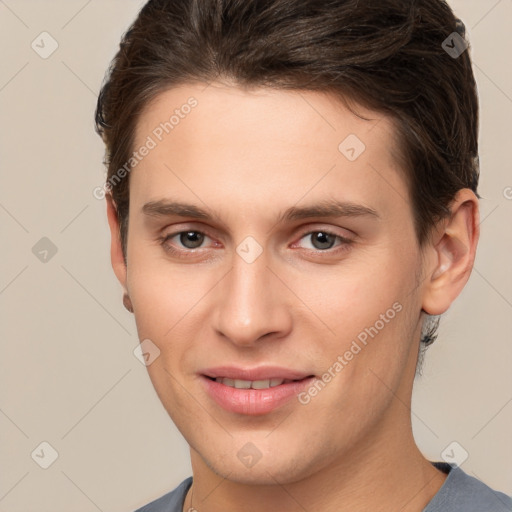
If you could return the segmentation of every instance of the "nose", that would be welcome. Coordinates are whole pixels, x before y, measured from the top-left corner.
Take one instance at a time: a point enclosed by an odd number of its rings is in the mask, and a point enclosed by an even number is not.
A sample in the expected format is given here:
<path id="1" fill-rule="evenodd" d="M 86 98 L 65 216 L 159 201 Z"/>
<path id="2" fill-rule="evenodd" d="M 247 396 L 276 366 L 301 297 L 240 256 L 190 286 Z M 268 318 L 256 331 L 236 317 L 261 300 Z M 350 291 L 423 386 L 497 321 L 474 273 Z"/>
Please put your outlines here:
<path id="1" fill-rule="evenodd" d="M 217 288 L 217 295 L 215 299 L 214 327 L 218 334 L 227 339 L 232 343 L 241 347 L 249 347 L 257 345 L 258 340 L 282 337 L 286 336 L 292 329 L 291 300 L 291 293 L 277 276 L 274 269 L 269 268 L 269 259 L 264 251 L 255 261 L 248 263 L 237 254 L 233 254 L 233 266 Z"/>

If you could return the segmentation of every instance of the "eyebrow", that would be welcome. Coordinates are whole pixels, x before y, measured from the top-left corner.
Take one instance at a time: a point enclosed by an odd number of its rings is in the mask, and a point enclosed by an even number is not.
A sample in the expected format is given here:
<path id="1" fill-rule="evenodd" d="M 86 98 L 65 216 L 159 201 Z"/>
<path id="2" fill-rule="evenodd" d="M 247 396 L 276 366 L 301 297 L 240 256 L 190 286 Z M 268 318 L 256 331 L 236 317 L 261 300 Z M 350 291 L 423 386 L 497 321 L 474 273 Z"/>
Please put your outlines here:
<path id="1" fill-rule="evenodd" d="M 329 200 L 325 200 L 316 204 L 308 205 L 301 207 L 292 206 L 278 216 L 278 222 L 299 220 L 316 217 L 357 217 L 366 216 L 379 218 L 379 215 L 375 209 L 366 206 L 345 201 Z"/>
<path id="2" fill-rule="evenodd" d="M 319 217 L 325 217 L 329 218 L 340 217 L 370 217 L 379 218 L 377 211 L 370 207 L 347 201 L 340 201 L 331 199 L 300 207 L 293 206 L 278 215 L 276 223 L 280 223 L 304 219 Z M 175 216 L 188 217 L 205 220 L 216 219 L 220 219 L 220 216 L 196 205 L 165 199 L 163 200 L 151 201 L 143 205 L 142 211 L 145 215 L 153 217 L 168 217 Z"/>
<path id="3" fill-rule="evenodd" d="M 319 217 L 372 217 L 379 218 L 377 211 L 370 207 L 348 201 L 325 200 L 318 203 L 299 207 L 294 205 L 278 215 L 277 223 Z M 195 205 L 166 199 L 162 199 L 157 201 L 151 201 L 145 204 L 142 208 L 143 213 L 151 217 L 170 217 L 175 216 L 206 220 L 215 219 L 220 219 L 219 215 L 213 214 L 206 210 Z"/>
<path id="4" fill-rule="evenodd" d="M 157 201 L 151 201 L 143 205 L 142 212 L 146 215 L 154 217 L 180 216 L 187 217 L 191 217 L 199 219 L 208 219 L 211 217 L 206 210 L 191 204 L 168 200 L 159 200 Z"/>

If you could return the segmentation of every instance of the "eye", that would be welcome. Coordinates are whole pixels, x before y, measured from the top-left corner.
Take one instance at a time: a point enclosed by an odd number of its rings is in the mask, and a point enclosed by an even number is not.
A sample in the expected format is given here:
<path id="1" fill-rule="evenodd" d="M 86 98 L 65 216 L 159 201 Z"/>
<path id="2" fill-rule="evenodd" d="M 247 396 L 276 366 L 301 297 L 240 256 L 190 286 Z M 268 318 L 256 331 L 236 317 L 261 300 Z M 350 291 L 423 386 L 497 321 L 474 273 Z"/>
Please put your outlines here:
<path id="1" fill-rule="evenodd" d="M 203 232 L 195 230 L 186 230 L 167 234 L 159 238 L 159 241 L 164 250 L 173 255 L 178 257 L 197 256 L 195 249 L 202 249 L 205 243 L 212 242 L 211 238 Z M 295 245 L 317 253 L 325 253 L 332 254 L 347 249 L 353 241 L 328 230 L 319 229 L 302 234 L 300 240 Z"/>
<path id="2" fill-rule="evenodd" d="M 301 238 L 301 240 L 309 240 L 309 247 L 302 245 L 302 247 L 312 250 L 316 250 L 324 252 L 335 247 L 336 242 L 336 241 L 340 241 L 336 246 L 346 246 L 353 242 L 351 240 L 326 230 L 318 230 L 305 233 Z"/>
<path id="3" fill-rule="evenodd" d="M 166 235 L 161 239 L 161 243 L 166 249 L 171 250 L 175 250 L 170 245 L 178 246 L 177 250 L 188 249 L 195 249 L 200 248 L 204 241 L 210 237 L 201 232 L 193 230 L 187 230 Z M 176 242 L 169 244 L 173 239 L 176 239 Z"/>
<path id="4" fill-rule="evenodd" d="M 186 231 L 178 234 L 179 240 L 186 248 L 193 249 L 198 248 L 203 242 L 206 236 L 202 233 L 195 231 Z"/>

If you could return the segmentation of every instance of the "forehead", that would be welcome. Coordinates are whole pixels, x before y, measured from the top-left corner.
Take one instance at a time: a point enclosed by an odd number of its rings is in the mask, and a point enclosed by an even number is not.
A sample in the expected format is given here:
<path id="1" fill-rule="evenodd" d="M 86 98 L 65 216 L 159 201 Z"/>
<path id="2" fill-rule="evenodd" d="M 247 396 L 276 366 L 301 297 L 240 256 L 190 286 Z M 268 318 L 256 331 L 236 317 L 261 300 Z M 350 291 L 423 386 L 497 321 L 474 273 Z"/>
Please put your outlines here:
<path id="1" fill-rule="evenodd" d="M 252 136 L 247 141 L 245 150 L 263 139 L 268 145 L 273 139 L 276 146 L 281 147 L 294 143 L 326 150 L 330 142 L 335 144 L 352 129 L 363 140 L 373 143 L 380 139 L 393 152 L 395 129 L 392 119 L 382 113 L 370 110 L 358 104 L 353 104 L 357 114 L 350 111 L 342 100 L 332 93 L 315 91 L 289 90 L 262 87 L 247 89 L 214 82 L 210 84 L 198 83 L 184 84 L 162 92 L 145 106 L 136 126 L 136 143 L 151 133 L 158 137 L 179 139 L 184 126 L 192 124 L 197 137 L 203 137 L 208 131 L 208 138 L 213 142 L 225 143 L 225 135 L 233 132 L 240 136 L 246 134 Z M 188 131 L 185 137 L 194 144 L 193 134 Z M 217 130 L 211 131 L 213 124 Z M 380 129 L 373 130 L 378 124 Z"/>
<path id="2" fill-rule="evenodd" d="M 153 200 L 178 193 L 196 201 L 210 196 L 210 202 L 222 203 L 229 196 L 231 203 L 246 209 L 263 208 L 297 201 L 306 196 L 310 199 L 336 195 L 338 199 L 372 203 L 383 208 L 399 198 L 408 206 L 406 187 L 396 159 L 395 129 L 392 120 L 381 114 L 356 105 L 356 112 L 366 119 L 357 116 L 332 95 L 314 91 L 296 91 L 262 88 L 248 90 L 217 83 L 209 84 L 185 84 L 160 93 L 143 111 L 136 126 L 135 150 L 144 146 L 152 147 L 137 163 L 131 177 L 131 201 Z"/>

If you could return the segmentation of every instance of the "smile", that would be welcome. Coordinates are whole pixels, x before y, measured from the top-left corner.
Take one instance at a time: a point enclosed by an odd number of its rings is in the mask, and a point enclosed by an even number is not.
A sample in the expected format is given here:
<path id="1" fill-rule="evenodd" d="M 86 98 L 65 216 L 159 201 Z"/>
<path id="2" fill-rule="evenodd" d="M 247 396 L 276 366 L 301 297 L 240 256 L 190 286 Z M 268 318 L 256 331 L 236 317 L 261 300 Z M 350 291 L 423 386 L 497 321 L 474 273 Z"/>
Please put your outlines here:
<path id="1" fill-rule="evenodd" d="M 233 379 L 221 377 L 214 378 L 202 375 L 200 379 L 206 393 L 212 401 L 226 411 L 244 415 L 262 415 L 267 414 L 283 406 L 310 386 L 315 377 L 310 376 L 297 380 L 274 378 L 259 380 L 251 380 Z"/>
<path id="2" fill-rule="evenodd" d="M 248 380 L 242 380 L 218 377 L 214 380 L 223 384 L 226 386 L 233 387 L 239 389 L 265 389 L 277 386 L 291 382 L 294 380 L 277 378 L 262 380 L 256 380 L 252 381 Z"/>

